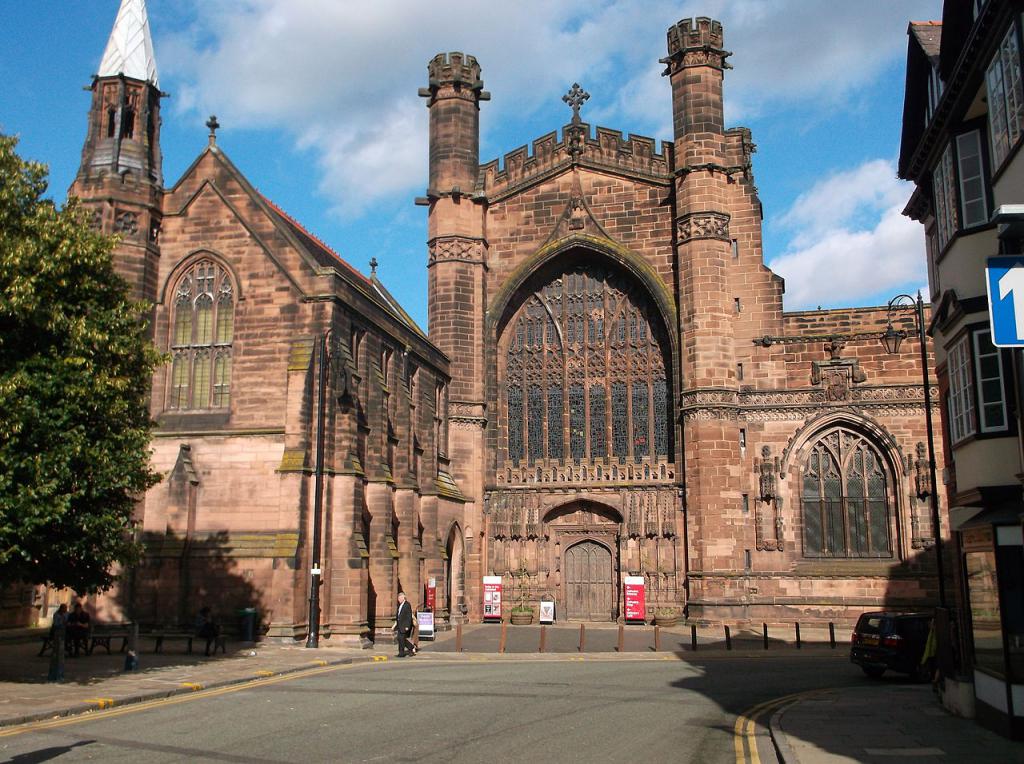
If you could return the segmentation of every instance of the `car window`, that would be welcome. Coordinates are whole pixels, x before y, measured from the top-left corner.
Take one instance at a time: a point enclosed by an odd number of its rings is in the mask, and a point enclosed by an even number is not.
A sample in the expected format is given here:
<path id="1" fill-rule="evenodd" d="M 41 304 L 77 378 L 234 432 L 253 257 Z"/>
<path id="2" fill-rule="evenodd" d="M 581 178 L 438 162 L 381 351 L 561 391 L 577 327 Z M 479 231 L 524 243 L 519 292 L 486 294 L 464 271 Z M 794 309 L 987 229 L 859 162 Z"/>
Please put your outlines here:
<path id="1" fill-rule="evenodd" d="M 859 620 L 856 629 L 857 631 L 862 633 L 877 634 L 887 632 L 891 629 L 891 619 L 880 615 L 862 615 Z"/>

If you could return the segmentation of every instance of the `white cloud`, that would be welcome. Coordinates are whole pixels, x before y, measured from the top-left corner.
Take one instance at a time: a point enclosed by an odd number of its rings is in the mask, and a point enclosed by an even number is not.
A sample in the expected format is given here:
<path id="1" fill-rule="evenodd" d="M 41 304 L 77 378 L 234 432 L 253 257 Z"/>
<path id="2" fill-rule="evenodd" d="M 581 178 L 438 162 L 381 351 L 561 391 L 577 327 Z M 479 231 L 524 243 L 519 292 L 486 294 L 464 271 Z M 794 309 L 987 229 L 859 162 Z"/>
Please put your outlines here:
<path id="1" fill-rule="evenodd" d="M 321 190 L 343 215 L 356 215 L 371 202 L 423 187 L 426 174 L 426 111 L 415 91 L 426 83 L 426 62 L 438 51 L 463 50 L 477 56 L 483 67 L 486 86 L 495 96 L 482 112 L 483 129 L 498 133 L 507 122 L 520 127 L 577 79 L 594 95 L 586 118 L 628 131 L 670 138 L 669 90 L 656 62 L 664 52 L 666 27 L 681 17 L 706 13 L 722 20 L 736 69 L 728 74 L 726 105 L 729 121 L 785 109 L 800 102 L 831 110 L 853 91 L 866 85 L 906 50 L 906 19 L 939 13 L 938 0 L 908 0 L 904 2 L 822 3 L 817 0 L 708 0 L 678 3 L 667 0 L 564 0 L 554 3 L 542 0 L 487 4 L 471 10 L 463 4 L 415 2 L 411 0 L 193 0 L 191 27 L 160 37 L 159 18 L 153 13 L 160 63 L 179 95 L 176 108 L 220 115 L 226 124 L 284 130 L 317 157 Z M 518 134 L 504 152 L 558 126 L 545 123 L 530 134 Z"/>
<path id="2" fill-rule="evenodd" d="M 912 189 L 911 184 L 896 179 L 894 163 L 883 160 L 870 160 L 853 169 L 837 173 L 820 181 L 800 196 L 779 219 L 778 223 L 792 231 L 788 250 L 770 262 L 770 267 L 786 280 L 786 303 L 789 308 L 815 307 L 826 295 L 830 305 L 854 302 L 924 280 L 926 267 L 923 232 L 920 225 L 900 214 Z"/>

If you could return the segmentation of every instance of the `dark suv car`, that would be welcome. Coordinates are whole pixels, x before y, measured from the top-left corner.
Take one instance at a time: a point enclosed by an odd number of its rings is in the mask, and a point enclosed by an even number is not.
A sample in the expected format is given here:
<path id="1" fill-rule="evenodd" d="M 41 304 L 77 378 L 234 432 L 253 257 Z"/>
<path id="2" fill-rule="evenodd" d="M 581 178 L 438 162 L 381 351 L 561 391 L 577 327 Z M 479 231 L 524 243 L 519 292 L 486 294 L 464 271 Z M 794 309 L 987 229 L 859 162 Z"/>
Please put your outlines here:
<path id="1" fill-rule="evenodd" d="M 907 674 L 920 681 L 925 681 L 931 677 L 931 661 L 922 664 L 921 659 L 924 652 L 932 619 L 932 614 L 920 613 L 869 612 L 861 615 L 852 634 L 850 660 L 861 667 L 865 674 L 873 678 L 881 677 L 886 669 Z"/>

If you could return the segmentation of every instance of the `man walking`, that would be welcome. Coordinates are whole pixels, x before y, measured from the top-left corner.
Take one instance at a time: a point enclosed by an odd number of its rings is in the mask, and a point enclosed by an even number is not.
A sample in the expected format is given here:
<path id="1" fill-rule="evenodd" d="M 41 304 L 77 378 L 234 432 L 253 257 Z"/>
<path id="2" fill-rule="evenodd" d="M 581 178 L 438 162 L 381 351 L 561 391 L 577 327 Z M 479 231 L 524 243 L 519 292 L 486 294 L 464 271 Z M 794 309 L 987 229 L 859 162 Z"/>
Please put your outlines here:
<path id="1" fill-rule="evenodd" d="M 416 655 L 417 649 L 409 640 L 413 626 L 413 620 L 411 606 L 407 601 L 405 593 L 399 592 L 395 623 L 393 627 L 398 643 L 398 657 L 406 657 L 407 654 Z"/>

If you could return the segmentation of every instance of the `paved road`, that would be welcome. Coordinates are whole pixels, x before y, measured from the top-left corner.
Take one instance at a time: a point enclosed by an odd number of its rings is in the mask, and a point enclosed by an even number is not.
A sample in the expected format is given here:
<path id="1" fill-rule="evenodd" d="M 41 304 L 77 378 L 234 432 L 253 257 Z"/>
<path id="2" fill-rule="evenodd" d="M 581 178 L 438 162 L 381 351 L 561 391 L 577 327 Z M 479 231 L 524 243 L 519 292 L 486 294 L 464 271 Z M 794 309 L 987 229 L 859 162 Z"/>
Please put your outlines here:
<path id="1" fill-rule="evenodd" d="M 678 657 L 558 656 L 501 658 L 430 656 L 318 670 L 316 674 L 168 700 L 37 725 L 23 732 L 0 731 L 0 762 L 78 761 L 133 762 L 211 761 L 234 762 L 409 761 L 504 762 L 690 761 L 711 764 L 736 761 L 734 730 L 737 715 L 763 701 L 802 690 L 866 683 L 861 674 L 840 655 L 737 658 L 732 656 Z"/>

